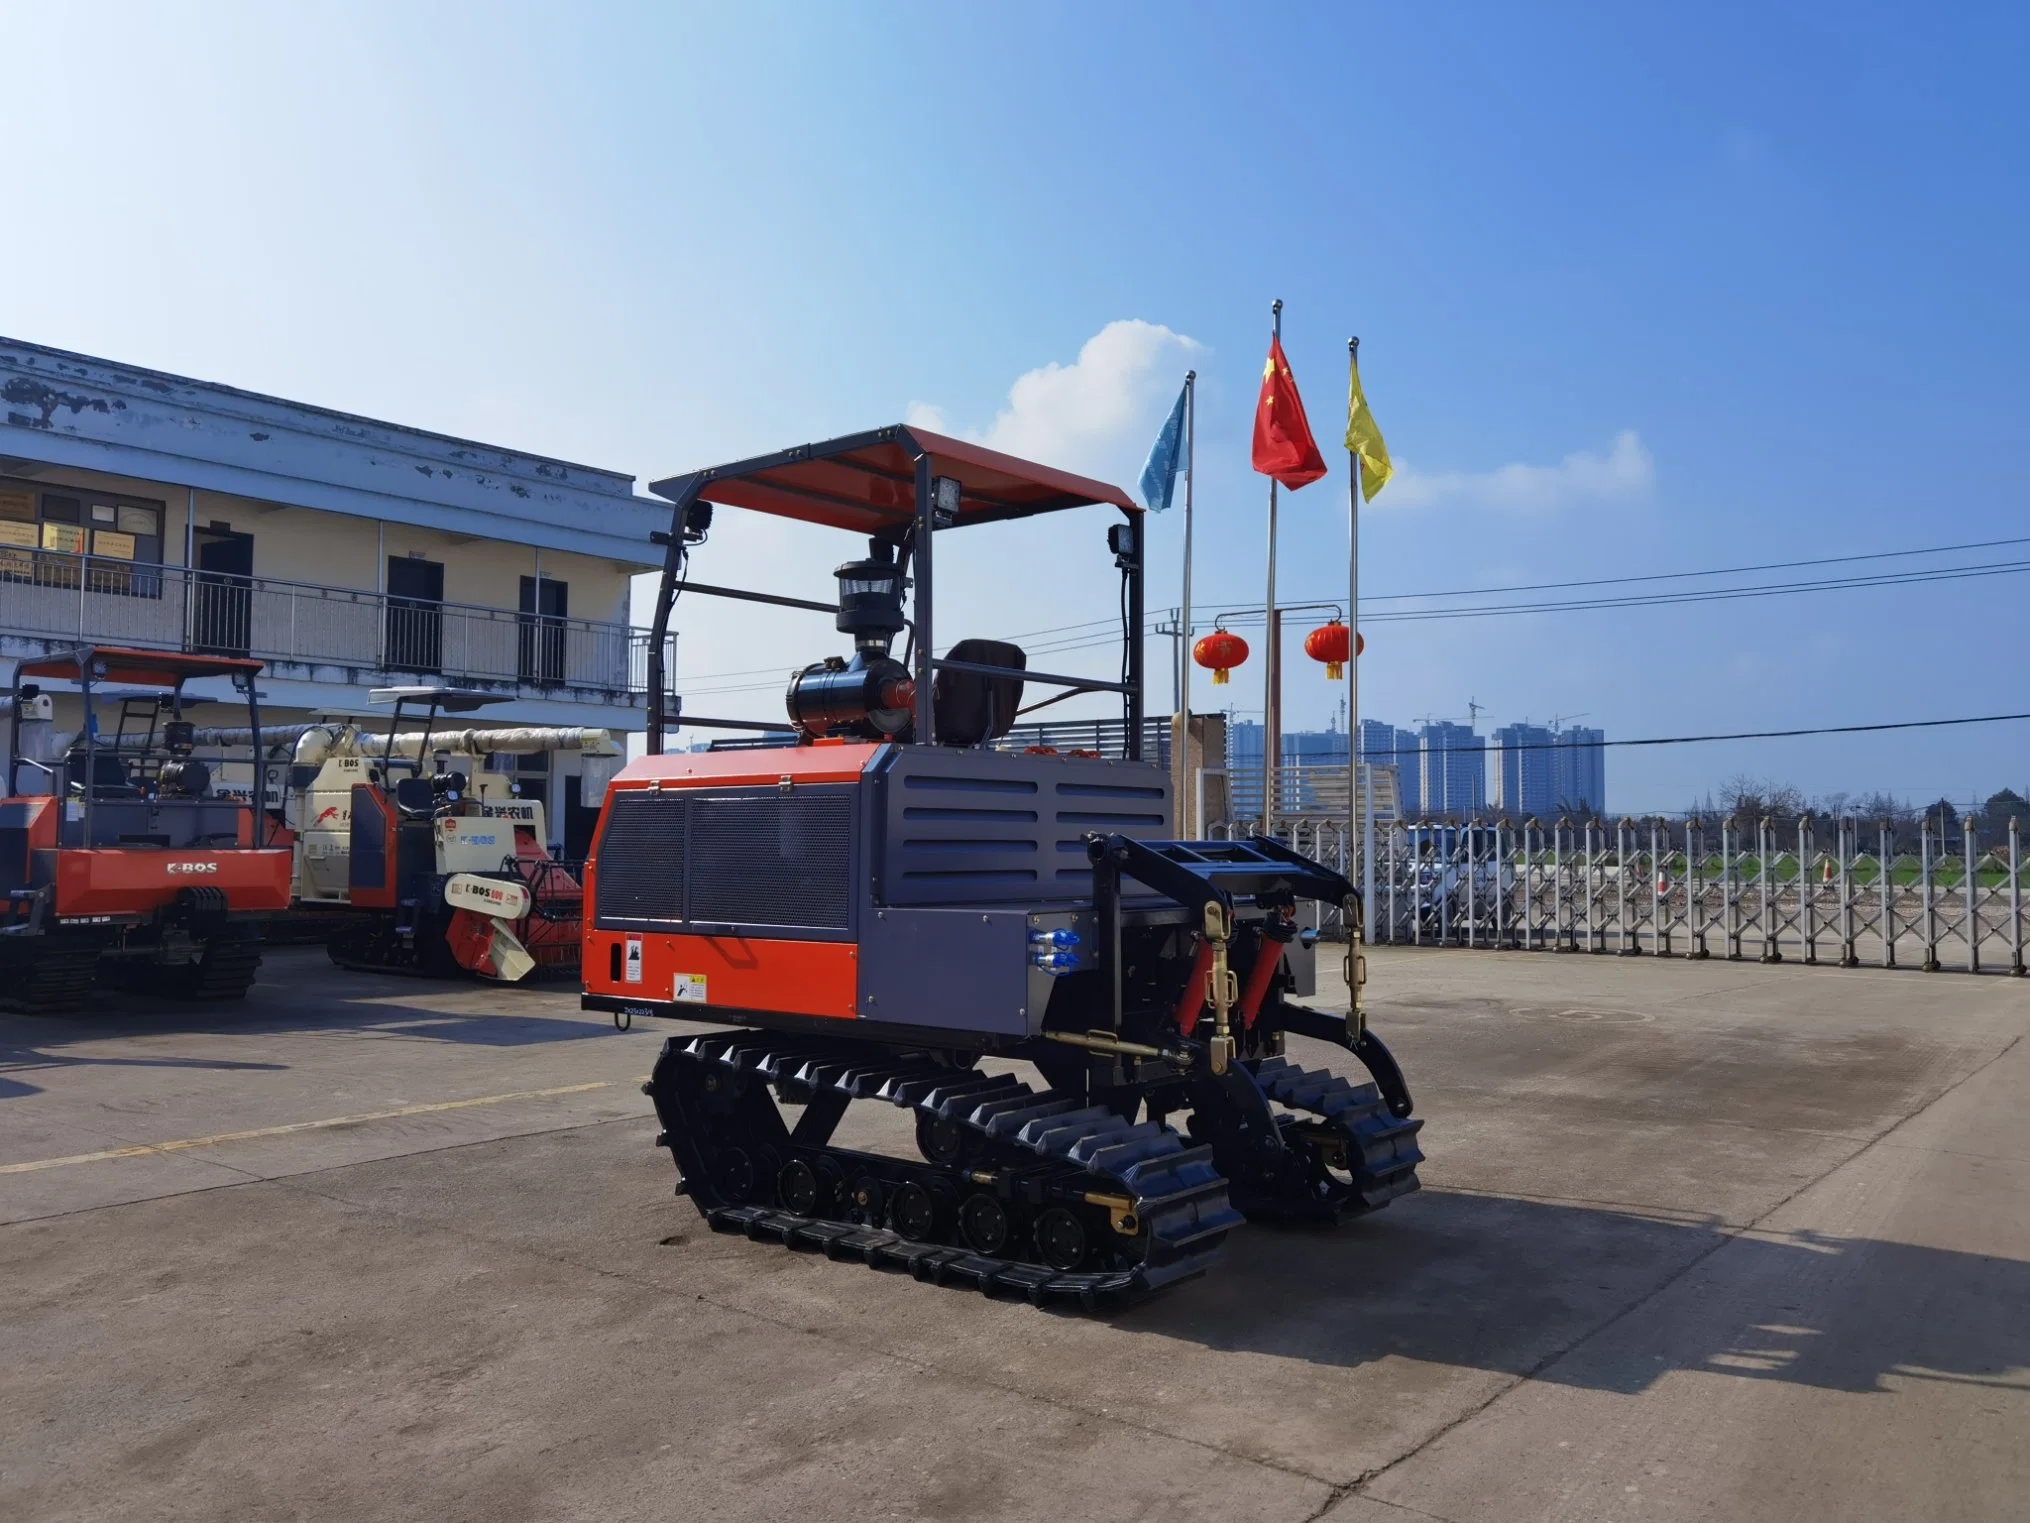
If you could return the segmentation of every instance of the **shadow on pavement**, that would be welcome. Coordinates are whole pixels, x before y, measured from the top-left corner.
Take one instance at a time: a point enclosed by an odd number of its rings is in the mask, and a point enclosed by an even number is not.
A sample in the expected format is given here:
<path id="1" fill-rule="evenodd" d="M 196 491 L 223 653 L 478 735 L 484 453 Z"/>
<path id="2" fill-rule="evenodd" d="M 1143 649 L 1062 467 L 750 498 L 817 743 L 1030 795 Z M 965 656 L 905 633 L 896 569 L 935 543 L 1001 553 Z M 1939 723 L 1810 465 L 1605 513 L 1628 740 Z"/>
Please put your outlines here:
<path id="1" fill-rule="evenodd" d="M 83 1067 L 130 1067 L 164 1069 L 195 1069 L 217 1071 L 282 1071 L 287 1064 L 216 1059 L 168 1057 L 105 1057 L 46 1052 L 36 1045 L 9 1041 L 0 1044 L 0 1100 L 41 1092 L 40 1086 L 24 1082 L 18 1075 L 46 1070 Z"/>
<path id="2" fill-rule="evenodd" d="M 1888 1391 L 1885 1376 L 1983 1385 L 2030 1395 L 2030 1263 L 1890 1242 L 1806 1234 L 1739 1233 L 1709 1221 L 1428 1190 L 1370 1219 L 1322 1234 L 1249 1228 L 1229 1239 L 1227 1261 L 1202 1282 L 1122 1315 L 1120 1325 L 1222 1350 L 1249 1351 L 1349 1368 L 1390 1356 L 1489 1370 L 1595 1390 L 1636 1394 L 1672 1371 L 1697 1370 L 1860 1393 Z M 1621 1319 L 1625 1313 L 1683 1271 L 1666 1315 Z"/>
<path id="3" fill-rule="evenodd" d="M 320 948 L 268 948 L 256 983 L 242 1001 L 194 1002 L 98 988 L 86 1008 L 61 1015 L 0 1014 L 0 1053 L 132 1037 L 210 1035 L 229 1037 L 297 1033 L 397 1037 L 472 1046 L 506 1048 L 593 1038 L 614 1033 L 605 1015 L 553 1014 L 560 998 L 575 1008 L 576 984 L 555 982 L 509 985 L 342 970 L 331 965 Z M 289 1064 L 242 1064 L 194 1058 L 119 1058 L 62 1056 L 48 1061 L 203 1067 L 285 1067 Z M 455 1008 L 483 1003 L 486 1009 Z"/>

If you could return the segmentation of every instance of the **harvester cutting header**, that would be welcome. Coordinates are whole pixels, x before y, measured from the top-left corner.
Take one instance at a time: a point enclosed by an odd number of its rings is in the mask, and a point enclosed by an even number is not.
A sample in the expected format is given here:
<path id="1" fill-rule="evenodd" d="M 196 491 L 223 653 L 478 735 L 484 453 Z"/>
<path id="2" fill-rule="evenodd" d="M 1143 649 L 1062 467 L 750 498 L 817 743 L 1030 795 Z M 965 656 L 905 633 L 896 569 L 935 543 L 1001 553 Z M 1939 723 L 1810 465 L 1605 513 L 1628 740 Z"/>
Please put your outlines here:
<path id="1" fill-rule="evenodd" d="M 722 595 L 829 613 L 851 646 L 792 675 L 785 710 L 785 747 L 663 754 L 672 726 L 727 723 L 652 712 L 649 753 L 611 783 L 586 874 L 585 1006 L 736 1027 L 669 1039 L 648 1086 L 686 1190 L 713 1227 L 909 1270 L 923 1278 L 1095 1304 L 1143 1293 L 1205 1269 L 1243 1216 L 1328 1221 L 1378 1207 L 1415 1186 L 1418 1127 L 1399 1071 L 1361 1012 L 1360 898 L 1345 877 L 1270 840 L 1173 841 L 1169 775 L 1143 756 L 1142 513 L 1118 488 L 901 425 L 655 482 L 674 509 L 650 647 L 650 693 L 662 694 L 661 643 L 678 595 Z M 1121 680 L 1035 672 L 1018 646 L 981 637 L 938 643 L 933 549 L 960 527 L 1096 505 L 1120 510 L 1104 541 L 1122 579 Z M 838 566 L 836 602 L 707 586 L 687 579 L 716 507 L 764 512 L 866 535 L 866 552 Z M 1029 686 L 1120 696 L 1127 737 L 1124 760 L 1000 748 Z M 1351 932 L 1346 1012 L 1313 1009 L 1314 939 L 1297 918 L 1305 900 L 1341 908 Z M 833 1146 L 834 1129 L 856 1098 L 909 1111 L 922 1159 L 905 1160 Z M 1366 1065 L 1372 1083 L 1293 1066 L 1283 1052 L 1289 1031 L 1341 1045 Z M 1030 1061 L 1049 1087 L 1036 1088 L 981 1059 Z M 803 1107 L 791 1125 L 776 1102 Z"/>

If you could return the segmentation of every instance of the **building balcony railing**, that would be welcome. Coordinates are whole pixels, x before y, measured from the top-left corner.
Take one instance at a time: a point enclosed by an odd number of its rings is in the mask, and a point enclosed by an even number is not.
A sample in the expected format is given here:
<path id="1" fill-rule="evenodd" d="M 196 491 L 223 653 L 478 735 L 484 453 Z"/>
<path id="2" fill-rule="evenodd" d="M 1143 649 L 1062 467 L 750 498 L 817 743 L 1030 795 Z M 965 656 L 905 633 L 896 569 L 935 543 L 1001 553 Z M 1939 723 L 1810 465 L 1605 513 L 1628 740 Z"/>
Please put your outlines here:
<path id="1" fill-rule="evenodd" d="M 39 551 L 0 550 L 0 636 L 57 644 L 77 641 L 233 655 L 371 675 L 416 676 L 533 688 L 587 690 L 637 699 L 647 691 L 648 632 L 628 625 L 386 595 L 382 593 Z M 666 671 L 674 668 L 674 634 L 666 643 Z"/>

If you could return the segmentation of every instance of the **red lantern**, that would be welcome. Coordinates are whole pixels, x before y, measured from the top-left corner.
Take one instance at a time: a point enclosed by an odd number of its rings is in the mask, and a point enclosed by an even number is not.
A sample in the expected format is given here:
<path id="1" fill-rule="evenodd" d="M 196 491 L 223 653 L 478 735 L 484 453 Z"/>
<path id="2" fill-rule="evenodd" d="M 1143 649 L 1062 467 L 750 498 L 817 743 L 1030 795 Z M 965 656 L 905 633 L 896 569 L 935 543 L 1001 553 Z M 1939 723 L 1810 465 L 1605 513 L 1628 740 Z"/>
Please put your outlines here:
<path id="1" fill-rule="evenodd" d="M 1212 670 L 1214 685 L 1228 684 L 1230 669 L 1244 663 L 1248 655 L 1248 645 L 1238 636 L 1222 629 L 1217 629 L 1195 643 L 1192 655 L 1197 664 Z"/>
<path id="2" fill-rule="evenodd" d="M 1328 680 L 1341 680 L 1344 675 L 1344 666 L 1348 658 L 1349 630 L 1347 625 L 1336 619 L 1310 632 L 1306 639 L 1305 648 L 1307 655 L 1326 664 Z M 1364 637 L 1355 637 L 1355 654 L 1364 650 Z"/>

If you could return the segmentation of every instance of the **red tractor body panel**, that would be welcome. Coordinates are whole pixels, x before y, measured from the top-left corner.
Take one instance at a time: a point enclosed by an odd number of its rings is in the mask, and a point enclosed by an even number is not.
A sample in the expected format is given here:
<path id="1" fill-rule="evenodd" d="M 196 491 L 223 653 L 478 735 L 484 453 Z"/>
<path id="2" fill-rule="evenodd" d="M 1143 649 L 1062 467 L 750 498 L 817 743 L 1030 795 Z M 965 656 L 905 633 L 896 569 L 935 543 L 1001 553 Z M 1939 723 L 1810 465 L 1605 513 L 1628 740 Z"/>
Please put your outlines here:
<path id="1" fill-rule="evenodd" d="M 851 940 L 777 938 L 729 931 L 719 934 L 598 929 L 589 917 L 585 921 L 581 974 L 587 992 L 662 1002 L 848 1020 L 858 1016 L 859 947 Z M 595 864 L 614 798 L 636 790 L 659 792 L 712 788 L 793 790 L 810 785 L 856 783 L 883 746 L 877 743 L 830 741 L 796 748 L 661 754 L 632 761 L 613 782 L 585 873 L 584 890 L 588 904 L 596 893 Z"/>
<path id="2" fill-rule="evenodd" d="M 848 1020 L 857 1017 L 858 947 L 846 942 L 774 939 L 741 935 L 714 936 L 596 931 L 587 936 L 584 985 L 588 991 L 700 1007 L 704 1006 Z"/>
<path id="3" fill-rule="evenodd" d="M 146 919 L 176 904 L 180 889 L 212 887 L 224 893 L 230 912 L 276 913 L 289 907 L 293 856 L 288 849 L 213 851 L 102 848 L 55 852 L 56 913 L 60 920 L 99 916 Z"/>

